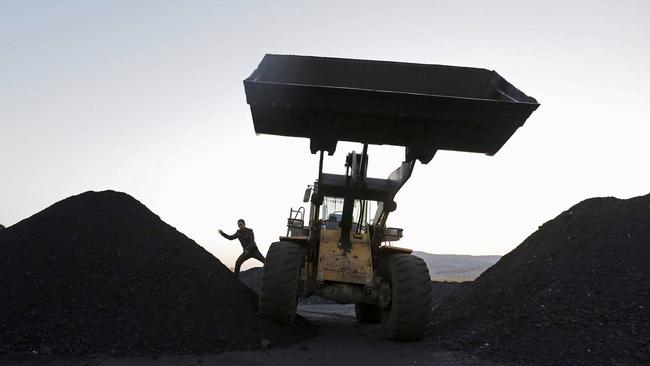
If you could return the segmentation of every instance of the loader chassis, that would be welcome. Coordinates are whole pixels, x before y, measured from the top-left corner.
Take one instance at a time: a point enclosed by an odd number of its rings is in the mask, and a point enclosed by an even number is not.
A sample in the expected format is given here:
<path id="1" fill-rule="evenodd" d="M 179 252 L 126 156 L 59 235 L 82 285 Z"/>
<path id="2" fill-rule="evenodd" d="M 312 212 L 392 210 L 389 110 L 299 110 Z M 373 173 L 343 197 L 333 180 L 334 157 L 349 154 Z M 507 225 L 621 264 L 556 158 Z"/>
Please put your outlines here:
<path id="1" fill-rule="evenodd" d="M 316 281 L 322 282 L 327 281 L 332 281 L 364 285 L 369 286 L 373 286 L 373 268 L 369 235 L 365 233 L 353 235 L 351 239 L 351 249 L 346 253 L 339 243 L 340 229 L 331 229 L 321 228 Z"/>
<path id="2" fill-rule="evenodd" d="M 389 213 L 396 208 L 393 197 L 410 176 L 413 168 L 413 163 L 404 163 L 387 179 L 373 179 L 366 176 L 368 162 L 367 145 L 363 145 L 363 153 L 350 152 L 345 159 L 345 175 L 326 174 L 322 172 L 324 154 L 321 152 L 318 175 L 320 179 L 314 183 L 310 201 L 309 226 L 298 227 L 304 220 L 304 208 L 291 209 L 288 221 L 287 236 L 280 237 L 280 241 L 273 244 L 266 261 L 260 296 L 260 314 L 284 323 L 294 320 L 297 298 L 315 294 L 341 304 L 354 303 L 358 320 L 362 322 L 383 322 L 386 338 L 405 341 L 420 339 L 423 335 L 425 320 L 431 308 L 430 279 L 426 266 L 420 258 L 410 255 L 410 250 L 381 244 L 388 238 L 398 240 L 401 235 L 401 229 L 391 229 L 392 235 L 387 235 L 386 221 Z M 294 272 L 298 264 L 301 273 L 282 278 L 297 282 L 295 289 L 285 284 L 280 287 L 278 278 Z M 283 252 L 294 253 L 296 248 L 300 249 L 300 264 L 291 258 L 283 258 L 275 253 Z M 402 304 L 420 304 L 405 314 Z M 402 256 L 400 269 L 393 265 L 393 257 Z M 376 213 L 370 212 L 371 201 L 375 202 Z M 402 287 L 402 295 L 394 292 Z M 334 209 L 327 207 L 331 203 L 335 204 Z M 398 270 L 409 274 L 392 273 Z"/>

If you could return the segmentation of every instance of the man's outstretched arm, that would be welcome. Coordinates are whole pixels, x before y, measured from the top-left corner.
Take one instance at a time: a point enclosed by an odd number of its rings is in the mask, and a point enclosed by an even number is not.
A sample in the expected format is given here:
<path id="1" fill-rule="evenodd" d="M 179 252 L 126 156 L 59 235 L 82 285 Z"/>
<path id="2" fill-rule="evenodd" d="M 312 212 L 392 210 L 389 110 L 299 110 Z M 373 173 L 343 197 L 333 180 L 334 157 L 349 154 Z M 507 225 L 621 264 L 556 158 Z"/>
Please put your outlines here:
<path id="1" fill-rule="evenodd" d="M 225 233 L 221 230 L 218 230 L 219 234 L 220 234 L 225 238 L 229 240 L 233 240 L 238 238 L 238 233 L 240 232 L 237 232 L 233 235 L 229 235 Z"/>

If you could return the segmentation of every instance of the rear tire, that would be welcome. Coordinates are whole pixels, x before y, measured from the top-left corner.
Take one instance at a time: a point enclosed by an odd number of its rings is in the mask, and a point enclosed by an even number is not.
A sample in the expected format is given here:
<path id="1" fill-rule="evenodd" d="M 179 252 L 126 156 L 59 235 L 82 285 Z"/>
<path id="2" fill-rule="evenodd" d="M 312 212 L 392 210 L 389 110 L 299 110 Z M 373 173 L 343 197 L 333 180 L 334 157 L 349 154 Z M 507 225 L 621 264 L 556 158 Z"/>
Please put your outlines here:
<path id="1" fill-rule="evenodd" d="M 425 263 L 421 258 L 407 254 L 394 254 L 387 259 L 387 268 L 384 274 L 386 281 L 391 285 L 391 301 L 389 307 L 382 310 L 382 325 L 385 337 L 392 340 L 401 341 L 419 341 L 424 335 L 428 319 L 432 306 L 431 287 L 429 273 Z"/>
<path id="2" fill-rule="evenodd" d="M 362 323 L 377 323 L 381 322 L 381 310 L 378 306 L 362 303 L 355 303 L 355 312 L 357 320 Z"/>
<path id="3" fill-rule="evenodd" d="M 280 241 L 272 244 L 267 254 L 260 290 L 259 301 L 259 311 L 262 316 L 282 324 L 292 324 L 295 318 L 296 314 L 298 295 L 300 280 L 300 272 L 303 264 L 304 256 L 302 247 L 298 244 L 291 242 L 284 242 Z"/>

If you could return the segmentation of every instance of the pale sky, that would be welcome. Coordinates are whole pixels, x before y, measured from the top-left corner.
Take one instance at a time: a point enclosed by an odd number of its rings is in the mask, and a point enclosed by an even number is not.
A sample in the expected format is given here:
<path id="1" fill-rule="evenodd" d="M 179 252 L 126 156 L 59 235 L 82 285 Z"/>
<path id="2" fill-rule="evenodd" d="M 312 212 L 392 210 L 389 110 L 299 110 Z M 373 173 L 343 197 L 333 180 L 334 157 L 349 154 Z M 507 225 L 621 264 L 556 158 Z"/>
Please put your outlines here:
<path id="1" fill-rule="evenodd" d="M 650 3 L 645 1 L 339 1 L 79 1 L 0 1 L 0 223 L 8 227 L 66 197 L 89 190 L 110 189 L 127 192 L 230 266 L 241 251 L 239 244 L 219 237 L 217 228 L 232 233 L 240 216 L 253 228 L 262 253 L 284 232 L 289 207 L 300 207 L 304 188 L 317 177 L 317 155 L 310 155 L 308 139 L 255 135 L 242 83 L 266 53 L 326 56 L 479 67 L 495 70 L 542 105 L 496 156 L 440 151 L 429 165 L 418 164 L 411 179 L 397 196 L 398 210 L 389 217 L 389 225 L 403 227 L 405 236 L 398 245 L 432 253 L 507 254 L 542 224 L 581 200 L 595 196 L 632 197 L 649 193 L 650 51 Z M 403 149 L 389 146 L 370 146 L 369 176 L 384 178 L 402 161 Z M 334 157 L 326 158 L 325 171 L 342 174 L 345 154 L 361 145 L 340 143 Z M 242 268 L 260 265 L 252 259 Z"/>

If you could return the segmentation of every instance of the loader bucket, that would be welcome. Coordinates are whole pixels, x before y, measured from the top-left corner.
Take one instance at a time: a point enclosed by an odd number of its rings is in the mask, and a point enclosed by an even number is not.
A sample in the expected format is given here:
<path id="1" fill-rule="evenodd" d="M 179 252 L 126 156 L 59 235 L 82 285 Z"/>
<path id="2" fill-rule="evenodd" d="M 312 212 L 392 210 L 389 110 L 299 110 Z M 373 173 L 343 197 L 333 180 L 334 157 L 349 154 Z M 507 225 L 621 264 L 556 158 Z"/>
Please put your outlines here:
<path id="1" fill-rule="evenodd" d="M 320 57 L 280 55 L 266 55 L 251 76 L 244 81 L 247 102 L 250 106 L 256 133 L 311 138 L 311 152 L 323 150 L 333 154 L 337 141 L 404 146 L 425 164 L 437 150 L 451 150 L 495 154 L 539 105 L 535 99 L 524 94 L 494 71 L 476 68 Z"/>

